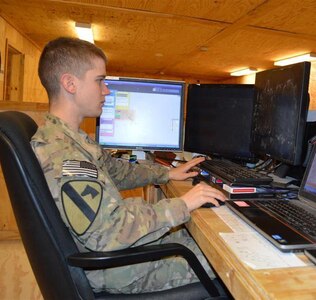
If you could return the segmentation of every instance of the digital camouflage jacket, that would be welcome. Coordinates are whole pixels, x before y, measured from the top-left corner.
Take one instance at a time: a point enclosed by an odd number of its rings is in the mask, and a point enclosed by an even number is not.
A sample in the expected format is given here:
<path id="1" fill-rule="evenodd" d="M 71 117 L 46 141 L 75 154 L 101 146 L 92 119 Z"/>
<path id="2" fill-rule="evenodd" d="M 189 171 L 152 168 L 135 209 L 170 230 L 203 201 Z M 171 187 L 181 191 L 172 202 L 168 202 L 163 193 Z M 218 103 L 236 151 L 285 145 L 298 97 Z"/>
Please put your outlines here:
<path id="1" fill-rule="evenodd" d="M 31 145 L 42 167 L 51 192 L 64 222 L 68 227 L 81 251 L 104 251 L 120 249 L 152 242 L 158 239 L 172 228 L 187 221 L 190 217 L 188 210 L 183 200 L 178 198 L 164 199 L 155 204 L 149 204 L 141 198 L 132 198 L 122 199 L 119 190 L 129 189 L 150 184 L 165 184 L 168 180 L 168 168 L 155 164 L 134 164 L 113 158 L 83 131 L 75 132 L 60 119 L 48 113 L 45 119 L 45 125 L 40 127 L 32 139 Z"/>

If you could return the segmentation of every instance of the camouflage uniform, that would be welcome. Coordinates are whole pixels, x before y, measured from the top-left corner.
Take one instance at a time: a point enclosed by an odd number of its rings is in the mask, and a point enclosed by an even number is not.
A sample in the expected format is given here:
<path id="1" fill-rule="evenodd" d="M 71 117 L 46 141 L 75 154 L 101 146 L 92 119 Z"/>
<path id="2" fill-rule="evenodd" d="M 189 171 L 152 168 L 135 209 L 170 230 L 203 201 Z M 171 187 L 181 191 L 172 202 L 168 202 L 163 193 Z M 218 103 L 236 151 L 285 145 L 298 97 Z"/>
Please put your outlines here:
<path id="1" fill-rule="evenodd" d="M 45 125 L 39 129 L 32 139 L 31 145 L 44 171 L 49 187 L 63 220 L 69 229 L 80 251 L 105 251 L 121 249 L 146 244 L 158 244 L 170 242 L 177 242 L 187 245 L 197 254 L 212 278 L 214 275 L 197 246 L 184 228 L 170 233 L 171 229 L 189 220 L 190 215 L 183 200 L 178 198 L 164 199 L 153 205 L 147 203 L 140 198 L 132 198 L 122 199 L 119 190 L 129 189 L 150 184 L 165 184 L 168 180 L 168 169 L 156 164 L 140 165 L 118 160 L 112 157 L 105 151 L 83 131 L 75 132 L 57 117 L 47 114 Z M 198 280 L 183 258 L 170 258 L 162 261 L 152 262 L 129 266 L 97 271 L 90 271 L 86 272 L 91 285 L 95 291 L 107 290 L 112 293 L 125 292 L 144 292 L 152 290 L 160 290 L 193 282 Z"/>

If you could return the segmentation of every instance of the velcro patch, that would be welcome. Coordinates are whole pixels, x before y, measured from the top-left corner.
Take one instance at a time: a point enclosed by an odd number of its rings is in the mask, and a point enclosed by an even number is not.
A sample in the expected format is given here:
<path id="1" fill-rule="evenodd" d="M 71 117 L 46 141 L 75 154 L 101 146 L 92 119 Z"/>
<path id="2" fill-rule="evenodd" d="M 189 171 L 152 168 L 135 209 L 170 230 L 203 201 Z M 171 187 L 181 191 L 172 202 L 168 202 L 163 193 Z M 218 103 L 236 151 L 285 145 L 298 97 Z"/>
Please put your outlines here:
<path id="1" fill-rule="evenodd" d="M 72 228 L 78 235 L 82 235 L 90 226 L 94 220 L 97 214 L 102 200 L 103 190 L 101 184 L 97 182 L 93 181 L 74 180 L 65 183 L 62 187 L 62 201 L 65 213 L 69 223 Z"/>
<path id="2" fill-rule="evenodd" d="M 94 178 L 98 178 L 98 172 L 97 167 L 93 164 L 87 161 L 69 160 L 65 160 L 64 162 L 63 160 L 62 171 L 62 175 L 65 176 L 82 176 Z"/>

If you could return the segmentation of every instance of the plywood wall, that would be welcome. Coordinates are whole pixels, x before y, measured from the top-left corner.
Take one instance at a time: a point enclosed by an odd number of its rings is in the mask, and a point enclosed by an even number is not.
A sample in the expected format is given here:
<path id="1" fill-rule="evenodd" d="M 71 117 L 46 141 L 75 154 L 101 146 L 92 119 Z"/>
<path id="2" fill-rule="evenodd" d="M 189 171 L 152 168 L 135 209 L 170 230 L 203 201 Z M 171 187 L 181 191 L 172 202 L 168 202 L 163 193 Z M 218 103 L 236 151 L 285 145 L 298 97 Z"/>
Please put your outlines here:
<path id="1" fill-rule="evenodd" d="M 309 109 L 312 110 L 316 110 L 316 62 L 313 62 L 311 65 L 310 83 L 309 86 L 310 102 Z"/>
<path id="2" fill-rule="evenodd" d="M 5 31 L 6 23 L 3 18 L 0 17 L 0 61 L 1 59 L 0 66 L 0 101 L 3 100 L 4 86 L 4 71 L 5 55 L 4 57 L 5 49 L 5 42 L 6 40 L 5 35 Z"/>
<path id="3" fill-rule="evenodd" d="M 11 239 L 15 238 L 19 238 L 17 226 L 14 215 L 13 214 L 11 205 L 4 178 L 2 170 L 0 165 L 0 192 L 1 190 L 0 197 L 0 234 L 3 233 L 0 236 L 0 240 L 3 236 L 7 237 L 8 235 Z M 44 120 L 44 111 L 38 110 L 40 111 L 24 111 L 29 115 L 35 120 L 38 125 L 42 124 Z M 15 107 L 12 107 L 13 110 L 19 110 Z M 5 236 L 2 231 L 7 232 Z"/>
<path id="4" fill-rule="evenodd" d="M 10 241 L 0 240 L 0 300 L 38 300 L 43 299 L 31 268 L 22 243 L 20 240 L 8 240 Z"/>
<path id="5" fill-rule="evenodd" d="M 48 102 L 46 93 L 44 89 L 41 84 L 37 74 L 37 68 L 40 55 L 40 50 L 30 41 L 12 26 L 5 21 L 1 16 L 0 18 L 0 50 L 1 56 L 0 79 L 0 101 L 4 101 L 4 74 L 6 59 L 6 43 L 8 43 L 14 48 L 23 54 L 24 54 L 24 68 L 23 91 L 23 95 L 20 101 L 27 102 L 37 102 L 46 103 Z"/>

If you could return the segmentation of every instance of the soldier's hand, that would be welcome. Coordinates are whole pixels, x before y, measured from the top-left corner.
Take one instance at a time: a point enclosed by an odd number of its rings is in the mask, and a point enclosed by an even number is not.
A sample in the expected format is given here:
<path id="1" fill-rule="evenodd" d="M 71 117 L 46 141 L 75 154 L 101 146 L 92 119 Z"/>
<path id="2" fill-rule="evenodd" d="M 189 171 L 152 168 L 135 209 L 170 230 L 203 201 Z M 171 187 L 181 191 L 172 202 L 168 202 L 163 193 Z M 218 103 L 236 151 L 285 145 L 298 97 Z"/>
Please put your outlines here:
<path id="1" fill-rule="evenodd" d="M 199 158 L 195 158 L 175 168 L 169 170 L 169 179 L 174 180 L 184 180 L 198 175 L 198 172 L 191 169 L 194 167 L 198 164 L 205 160 L 205 158 L 203 157 L 197 157 Z"/>
<path id="2" fill-rule="evenodd" d="M 227 199 L 225 195 L 220 191 L 212 187 L 205 183 L 201 182 L 193 187 L 193 188 L 181 197 L 185 202 L 190 212 L 195 209 L 200 207 L 204 204 L 207 203 L 211 203 L 215 205 L 215 206 L 219 206 L 219 201 L 224 201 Z"/>

